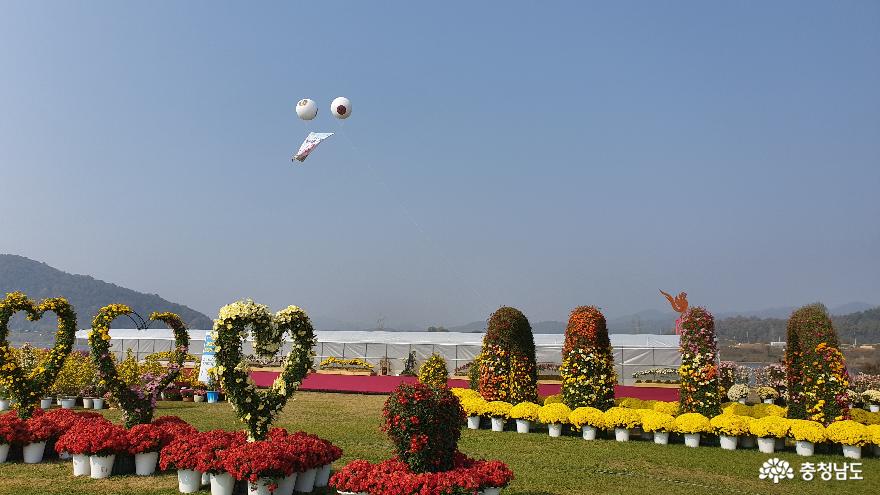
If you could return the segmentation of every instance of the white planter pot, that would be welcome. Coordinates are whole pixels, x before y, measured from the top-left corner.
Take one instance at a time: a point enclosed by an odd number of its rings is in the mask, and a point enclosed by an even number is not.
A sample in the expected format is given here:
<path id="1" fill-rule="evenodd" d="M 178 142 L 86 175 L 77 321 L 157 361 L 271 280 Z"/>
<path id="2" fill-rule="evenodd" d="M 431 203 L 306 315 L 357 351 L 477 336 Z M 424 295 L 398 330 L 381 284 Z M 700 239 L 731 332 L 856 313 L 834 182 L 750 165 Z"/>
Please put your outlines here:
<path id="1" fill-rule="evenodd" d="M 629 440 L 630 432 L 627 428 L 615 428 L 615 440 L 619 442 L 624 442 Z"/>
<path id="2" fill-rule="evenodd" d="M 595 427 L 587 425 L 582 425 L 582 436 L 584 440 L 595 440 L 597 431 Z"/>
<path id="3" fill-rule="evenodd" d="M 746 404 L 746 398 L 742 398 L 737 401 L 741 404 Z"/>
<path id="4" fill-rule="evenodd" d="M 58 453 L 60 461 L 61 460 L 70 460 L 72 456 L 69 453 L 65 452 L 61 452 L 59 453 Z"/>
<path id="5" fill-rule="evenodd" d="M 205 400 L 205 396 L 201 395 L 196 395 L 193 398 L 195 403 L 196 402 L 204 402 Z"/>
<path id="6" fill-rule="evenodd" d="M 560 437 L 562 432 L 563 425 L 560 423 L 553 423 L 548 425 L 548 433 L 550 437 Z"/>
<path id="7" fill-rule="evenodd" d="M 500 493 L 501 487 L 487 487 L 482 490 L 483 495 L 499 495 Z"/>
<path id="8" fill-rule="evenodd" d="M 684 433 L 684 441 L 686 446 L 694 448 L 699 446 L 700 439 L 701 433 Z"/>
<path id="9" fill-rule="evenodd" d="M 73 409 L 76 403 L 76 399 L 74 398 L 63 398 L 65 399 L 61 399 L 61 407 L 64 409 Z"/>
<path id="10" fill-rule="evenodd" d="M 201 485 L 202 487 L 211 485 L 210 484 L 210 473 L 202 473 L 201 480 Z"/>
<path id="11" fill-rule="evenodd" d="M 784 451 L 786 447 L 786 443 L 785 438 L 777 438 L 775 441 L 775 451 L 778 452 Z"/>
<path id="12" fill-rule="evenodd" d="M 91 472 L 90 463 L 90 456 L 83 454 L 76 454 L 72 456 L 73 472 L 73 477 L 84 476 L 90 476 Z"/>
<path id="13" fill-rule="evenodd" d="M 277 488 L 274 495 L 293 495 L 296 481 L 299 473 L 292 473 L 292 474 L 280 480 Z"/>
<path id="14" fill-rule="evenodd" d="M 328 486 L 329 482 L 329 477 L 331 476 L 332 468 L 331 464 L 327 464 L 319 468 L 318 467 L 315 483 L 315 487 L 320 488 Z"/>
<path id="15" fill-rule="evenodd" d="M 491 417 L 491 425 L 492 431 L 497 432 L 501 432 L 504 430 L 505 422 L 506 422 L 505 418 L 499 417 Z"/>
<path id="16" fill-rule="evenodd" d="M 0 464 L 5 463 L 8 456 L 10 445 L 6 443 L 2 444 L 0 444 Z"/>
<path id="17" fill-rule="evenodd" d="M 115 460 L 115 455 L 102 456 L 93 455 L 89 457 L 90 469 L 90 477 L 93 479 L 102 479 L 107 478 L 111 475 L 113 464 Z"/>
<path id="18" fill-rule="evenodd" d="M 53 401 L 53 399 L 49 398 L 45 398 L 41 399 L 40 404 L 41 409 L 50 409 L 52 405 Z"/>
<path id="19" fill-rule="evenodd" d="M 33 464 L 41 462 L 44 454 L 46 443 L 44 440 L 43 442 L 31 443 L 23 446 L 23 462 L 29 464 Z"/>
<path id="20" fill-rule="evenodd" d="M 103 409 L 104 402 L 104 398 L 94 398 L 92 401 L 92 408 L 98 410 Z"/>
<path id="21" fill-rule="evenodd" d="M 317 473 L 317 469 L 313 468 L 301 473 L 299 473 L 296 480 L 294 490 L 298 492 L 308 493 L 313 491 L 315 487 L 315 481 Z"/>
<path id="22" fill-rule="evenodd" d="M 145 453 L 135 454 L 134 458 L 135 462 L 135 474 L 139 476 L 149 476 L 155 473 L 157 463 L 159 454 L 158 452 L 149 452 Z"/>
<path id="23" fill-rule="evenodd" d="M 2 398 L 4 399 L 0 399 L 0 411 L 5 411 L 9 410 L 10 402 L 8 399 Z"/>
<path id="24" fill-rule="evenodd" d="M 880 412 L 880 404 L 870 404 L 869 407 L 869 411 L 872 412 Z"/>
<path id="25" fill-rule="evenodd" d="M 55 400 L 57 406 L 61 406 L 62 404 L 62 398 L 60 397 L 56 397 Z"/>
<path id="26" fill-rule="evenodd" d="M 737 445 L 739 437 L 735 436 L 719 435 L 720 445 L 721 448 L 727 450 L 736 450 Z"/>
<path id="27" fill-rule="evenodd" d="M 653 438 L 653 434 L 652 432 L 648 432 L 640 429 L 640 438 L 643 440 L 647 441 L 651 441 Z"/>
<path id="28" fill-rule="evenodd" d="M 480 421 L 480 417 L 478 416 L 469 416 L 467 419 L 467 427 L 470 429 L 475 430 L 479 429 Z"/>
<path id="29" fill-rule="evenodd" d="M 763 399 L 763 403 L 766 404 L 773 404 L 775 402 L 774 399 Z"/>
<path id="30" fill-rule="evenodd" d="M 844 458 L 856 459 L 861 459 L 861 447 L 859 446 L 846 445 L 842 445 L 843 453 Z"/>
<path id="31" fill-rule="evenodd" d="M 235 480 L 231 474 L 225 472 L 223 473 L 210 475 L 211 481 L 211 495 L 232 495 L 234 490 Z"/>
<path id="32" fill-rule="evenodd" d="M 92 407 L 93 399 L 91 398 L 83 398 L 83 408 L 86 409 L 91 409 Z"/>
<path id="33" fill-rule="evenodd" d="M 766 454 L 770 454 L 774 453 L 776 441 L 776 439 L 772 437 L 758 437 L 757 440 L 758 448 L 760 452 Z"/>
<path id="34" fill-rule="evenodd" d="M 668 445 L 669 436 L 669 432 L 663 431 L 654 431 L 654 440 L 655 444 L 664 445 Z"/>
<path id="35" fill-rule="evenodd" d="M 272 495 L 269 489 L 269 485 L 275 481 L 271 479 L 258 478 L 257 482 L 255 483 L 248 481 L 248 495 Z"/>
<path id="36" fill-rule="evenodd" d="M 796 443 L 796 451 L 798 455 L 805 456 L 812 456 L 814 453 L 814 445 L 812 442 L 797 440 Z"/>
<path id="37" fill-rule="evenodd" d="M 745 435 L 740 438 L 739 445 L 740 449 L 748 449 L 755 448 L 756 444 L 756 437 L 753 435 Z"/>
<path id="38" fill-rule="evenodd" d="M 201 488 L 201 479 L 202 473 L 194 470 L 177 470 L 178 478 L 178 488 L 180 493 L 195 493 Z"/>
<path id="39" fill-rule="evenodd" d="M 517 433 L 529 433 L 531 426 L 531 421 L 524 419 L 516 419 Z"/>

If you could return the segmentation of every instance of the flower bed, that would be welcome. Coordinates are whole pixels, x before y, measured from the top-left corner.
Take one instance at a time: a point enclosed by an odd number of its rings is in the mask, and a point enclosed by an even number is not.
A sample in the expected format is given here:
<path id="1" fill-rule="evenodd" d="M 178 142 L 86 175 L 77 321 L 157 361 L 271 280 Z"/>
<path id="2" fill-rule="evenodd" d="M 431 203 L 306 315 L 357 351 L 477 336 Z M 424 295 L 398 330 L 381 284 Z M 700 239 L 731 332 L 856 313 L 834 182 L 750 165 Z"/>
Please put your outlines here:
<path id="1" fill-rule="evenodd" d="M 328 357 L 321 361 L 319 365 L 319 370 L 357 371 L 374 373 L 375 371 L 373 365 L 362 359 L 357 358 L 347 359 L 332 357 Z"/>

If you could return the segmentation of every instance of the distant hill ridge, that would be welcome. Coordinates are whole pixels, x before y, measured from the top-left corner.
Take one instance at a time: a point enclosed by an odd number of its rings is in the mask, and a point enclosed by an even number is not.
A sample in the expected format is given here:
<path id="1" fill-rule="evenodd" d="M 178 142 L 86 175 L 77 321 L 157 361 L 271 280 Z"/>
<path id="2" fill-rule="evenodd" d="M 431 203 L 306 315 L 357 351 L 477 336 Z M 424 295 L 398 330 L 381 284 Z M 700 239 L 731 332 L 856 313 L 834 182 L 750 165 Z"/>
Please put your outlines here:
<path id="1" fill-rule="evenodd" d="M 88 328 L 91 324 L 91 320 L 100 308 L 111 303 L 125 303 L 146 319 L 154 311 L 170 311 L 180 315 L 189 328 L 198 329 L 211 329 L 213 321 L 202 313 L 183 305 L 171 302 L 155 294 L 146 294 L 96 279 L 90 276 L 70 274 L 43 263 L 21 256 L 9 254 L 0 254 L 0 296 L 13 291 L 21 291 L 37 301 L 45 298 L 62 296 L 68 299 L 76 310 L 79 329 Z M 56 328 L 56 320 L 51 314 L 36 322 L 29 322 L 21 315 L 17 315 L 10 324 L 10 328 L 15 330 L 34 331 L 41 333 L 50 332 Z M 163 323 L 154 323 L 154 328 L 162 328 Z"/>

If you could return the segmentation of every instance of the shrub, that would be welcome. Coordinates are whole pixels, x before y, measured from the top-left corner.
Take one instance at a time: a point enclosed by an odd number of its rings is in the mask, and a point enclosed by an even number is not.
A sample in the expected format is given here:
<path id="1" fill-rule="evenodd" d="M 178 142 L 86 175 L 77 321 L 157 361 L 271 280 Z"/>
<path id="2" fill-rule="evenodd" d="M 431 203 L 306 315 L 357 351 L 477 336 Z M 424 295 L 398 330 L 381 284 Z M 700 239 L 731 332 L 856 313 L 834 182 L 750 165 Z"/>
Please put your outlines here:
<path id="1" fill-rule="evenodd" d="M 552 424 L 557 423 L 566 424 L 569 422 L 569 418 L 571 411 L 564 403 L 554 403 L 552 404 L 546 405 L 540 408 L 538 414 L 539 421 L 545 424 Z"/>
<path id="2" fill-rule="evenodd" d="M 805 441 L 815 443 L 822 443 L 826 438 L 825 428 L 821 423 L 807 420 L 791 420 L 789 430 L 789 434 L 794 440 L 801 441 Z"/>
<path id="3" fill-rule="evenodd" d="M 543 404 L 546 405 L 557 403 L 563 403 L 563 399 L 561 394 L 554 394 L 544 398 Z"/>
<path id="4" fill-rule="evenodd" d="M 850 415 L 852 420 L 865 425 L 875 425 L 880 424 L 880 412 L 874 413 L 858 408 L 854 408 L 850 410 Z"/>
<path id="5" fill-rule="evenodd" d="M 513 406 L 509 403 L 501 401 L 492 401 L 487 403 L 484 409 L 484 414 L 491 417 L 508 418 L 511 410 Z"/>
<path id="6" fill-rule="evenodd" d="M 591 426 L 597 428 L 604 428 L 604 414 L 601 410 L 587 406 L 575 408 L 569 416 L 570 423 L 576 428 L 581 428 L 584 426 Z"/>
<path id="7" fill-rule="evenodd" d="M 538 421 L 538 413 L 540 408 L 537 404 L 530 402 L 521 402 L 511 408 L 509 415 L 510 418 L 515 419 L 520 419 L 532 421 Z"/>
<path id="8" fill-rule="evenodd" d="M 732 401 L 736 401 L 747 398 L 749 394 L 749 386 L 742 384 L 735 384 L 729 388 L 727 392 L 727 397 Z"/>
<path id="9" fill-rule="evenodd" d="M 720 413 L 717 356 L 717 350 L 713 316 L 705 309 L 698 306 L 689 309 L 682 319 L 682 332 L 680 340 L 681 364 L 680 368 L 679 407 L 680 411 L 686 413 L 700 413 L 704 416 L 712 417 Z"/>
<path id="10" fill-rule="evenodd" d="M 880 390 L 867 390 L 861 394 L 861 395 L 865 403 L 872 404 L 880 404 Z"/>
<path id="11" fill-rule="evenodd" d="M 537 375 L 534 340 L 531 328 L 527 318 L 517 309 L 509 307 L 500 307 L 489 319 L 480 359 L 480 368 L 479 391 L 486 400 L 503 400 L 513 403 L 537 400 Z"/>
<path id="12" fill-rule="evenodd" d="M 468 369 L 467 376 L 468 376 L 469 386 L 472 390 L 479 390 L 480 368 L 480 359 L 478 355 L 473 361 L 471 365 Z"/>
<path id="13" fill-rule="evenodd" d="M 758 388 L 757 393 L 759 397 L 763 400 L 772 399 L 779 399 L 779 394 L 777 390 L 771 387 L 767 386 L 763 386 Z"/>
<path id="14" fill-rule="evenodd" d="M 840 350 L 837 336 L 825 307 L 820 304 L 812 304 L 798 309 L 791 315 L 787 327 L 786 369 L 789 398 L 789 418 L 814 420 L 826 424 L 849 417 L 849 404 L 846 394 L 848 379 L 844 357 Z"/>
<path id="15" fill-rule="evenodd" d="M 642 415 L 642 427 L 645 432 L 668 432 L 673 430 L 675 419 L 672 415 L 656 411 L 650 411 Z"/>
<path id="16" fill-rule="evenodd" d="M 749 433 L 749 422 L 746 417 L 730 414 L 722 414 L 711 418 L 710 423 L 713 431 L 718 435 L 737 436 L 744 435 Z"/>
<path id="17" fill-rule="evenodd" d="M 768 416 L 786 417 L 786 408 L 772 404 L 765 404 L 757 404 L 751 407 L 751 410 L 749 415 L 755 418 L 760 418 Z"/>
<path id="18" fill-rule="evenodd" d="M 604 316 L 599 309 L 593 306 L 581 306 L 572 310 L 565 333 L 565 341 L 562 352 L 562 364 L 560 368 L 563 402 L 571 408 L 589 406 L 605 410 L 614 404 L 614 386 L 616 379 L 612 350 Z"/>
<path id="19" fill-rule="evenodd" d="M 672 402 L 658 401 L 654 403 L 652 409 L 655 411 L 673 416 L 678 415 L 679 413 L 679 404 L 676 402 Z"/>
<path id="20" fill-rule="evenodd" d="M 399 374 L 402 376 L 410 376 L 415 377 L 417 376 L 416 369 L 417 368 L 416 353 L 413 351 L 409 353 L 409 354 L 404 366 L 403 371 Z"/>
<path id="21" fill-rule="evenodd" d="M 483 415 L 488 402 L 480 396 L 469 396 L 467 397 L 463 397 L 460 402 L 463 409 L 467 416 L 479 416 Z"/>
<path id="22" fill-rule="evenodd" d="M 638 413 L 631 409 L 616 406 L 608 409 L 603 415 L 603 423 L 606 428 L 633 428 L 641 424 L 641 417 Z"/>
<path id="23" fill-rule="evenodd" d="M 710 432 L 712 429 L 710 421 L 707 417 L 699 413 L 685 413 L 675 418 L 673 425 L 673 431 L 684 434 L 703 433 Z"/>
<path id="24" fill-rule="evenodd" d="M 420 369 L 418 378 L 420 382 L 426 385 L 435 387 L 446 386 L 448 379 L 448 370 L 444 358 L 438 354 L 434 353 L 424 362 Z"/>
<path id="25" fill-rule="evenodd" d="M 388 398 L 383 408 L 384 424 L 383 429 L 389 436 L 394 446 L 397 456 L 408 465 L 413 472 L 432 472 L 445 471 L 452 468 L 457 446 L 465 420 L 464 412 L 457 398 L 445 388 L 434 388 L 421 384 L 411 385 L 403 383 Z"/>
<path id="26" fill-rule="evenodd" d="M 843 445 L 862 446 L 866 444 L 868 440 L 868 434 L 867 427 L 851 420 L 845 420 L 843 421 L 836 421 L 827 426 L 826 431 L 826 436 L 829 441 Z"/>
<path id="27" fill-rule="evenodd" d="M 788 433 L 790 425 L 790 420 L 776 416 L 767 416 L 757 419 L 755 419 L 749 423 L 749 427 L 750 433 L 758 437 L 767 437 L 784 438 Z"/>

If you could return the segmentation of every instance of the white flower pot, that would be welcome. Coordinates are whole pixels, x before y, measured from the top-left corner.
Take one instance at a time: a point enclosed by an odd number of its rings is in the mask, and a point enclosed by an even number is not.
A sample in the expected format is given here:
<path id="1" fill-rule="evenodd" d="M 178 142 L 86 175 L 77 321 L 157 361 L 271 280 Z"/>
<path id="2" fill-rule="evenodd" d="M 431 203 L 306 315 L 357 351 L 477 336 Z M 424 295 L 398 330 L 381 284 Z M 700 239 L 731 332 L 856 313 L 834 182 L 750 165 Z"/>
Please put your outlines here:
<path id="1" fill-rule="evenodd" d="M 280 480 L 277 488 L 274 495 L 293 495 L 296 481 L 299 473 L 292 473 L 292 474 Z"/>
<path id="2" fill-rule="evenodd" d="M 177 470 L 178 478 L 178 488 L 180 493 L 195 493 L 201 488 L 201 479 L 202 473 L 194 470 Z"/>
<path id="3" fill-rule="evenodd" d="M 94 398 L 92 401 L 92 408 L 98 410 L 103 409 L 104 402 L 104 398 Z"/>
<path id="4" fill-rule="evenodd" d="M 115 459 L 115 455 L 101 456 L 93 455 L 89 457 L 90 467 L 90 477 L 93 479 L 102 479 L 107 478 L 111 475 L 113 466 Z"/>
<path id="5" fill-rule="evenodd" d="M 329 477 L 331 476 L 332 468 L 331 464 L 326 464 L 318 469 L 315 482 L 315 487 L 319 488 L 326 487 L 329 483 Z"/>
<path id="6" fill-rule="evenodd" d="M 669 432 L 665 431 L 654 431 L 654 440 L 655 444 L 664 445 L 668 445 L 669 436 Z"/>
<path id="7" fill-rule="evenodd" d="M 8 456 L 10 445 L 6 443 L 2 443 L 4 444 L 0 444 L 0 464 L 5 463 Z"/>
<path id="8" fill-rule="evenodd" d="M 517 433 L 530 433 L 531 421 L 524 419 L 516 419 Z"/>
<path id="9" fill-rule="evenodd" d="M 758 448 L 760 452 L 766 454 L 770 454 L 774 453 L 776 441 L 776 439 L 772 437 L 758 437 L 757 440 Z"/>
<path id="10" fill-rule="evenodd" d="M 880 457 L 880 444 L 875 444 L 873 448 L 874 456 L 876 457 Z"/>
<path id="11" fill-rule="evenodd" d="M 499 495 L 500 493 L 501 487 L 485 487 L 482 491 L 483 495 Z"/>
<path id="12" fill-rule="evenodd" d="M 83 398 L 83 408 L 86 409 L 90 409 L 92 408 L 93 400 L 92 398 Z"/>
<path id="13" fill-rule="evenodd" d="M 843 452 L 843 456 L 846 458 L 857 459 L 861 459 L 861 446 L 846 445 L 842 445 Z"/>
<path id="14" fill-rule="evenodd" d="M 562 423 L 553 423 L 548 425 L 548 433 L 550 437 L 560 437 L 562 432 Z"/>
<path id="15" fill-rule="evenodd" d="M 210 475 L 211 481 L 211 495 L 232 495 L 234 490 L 235 480 L 230 473 L 223 472 L 223 473 Z"/>
<path id="16" fill-rule="evenodd" d="M 615 428 L 615 440 L 619 442 L 624 442 L 629 440 L 630 433 L 627 428 Z"/>
<path id="17" fill-rule="evenodd" d="M 642 430 L 640 432 L 640 438 L 643 440 L 647 441 L 651 441 L 653 438 L 653 434 L 654 433 Z"/>
<path id="18" fill-rule="evenodd" d="M 684 441 L 686 446 L 694 448 L 699 446 L 701 433 L 684 433 Z"/>
<path id="19" fill-rule="evenodd" d="M 72 456 L 73 472 L 73 477 L 84 476 L 90 476 L 91 472 L 90 465 L 90 456 L 83 454 L 76 454 Z"/>
<path id="20" fill-rule="evenodd" d="M 52 405 L 53 401 L 53 399 L 49 398 L 45 398 L 41 399 L 40 404 L 41 409 L 50 409 Z"/>
<path id="21" fill-rule="evenodd" d="M 756 437 L 753 435 L 745 435 L 740 438 L 739 445 L 740 449 L 748 449 L 755 448 L 756 444 Z"/>
<path id="22" fill-rule="evenodd" d="M 70 460 L 72 456 L 67 452 L 63 451 L 61 452 L 59 452 L 58 455 L 60 460 Z"/>
<path id="23" fill-rule="evenodd" d="M 271 479 L 262 478 L 258 478 L 257 482 L 255 483 L 248 481 L 248 495 L 272 495 L 269 489 L 269 485 L 275 481 Z"/>
<path id="24" fill-rule="evenodd" d="M 812 456 L 814 453 L 814 444 L 808 441 L 796 440 L 796 451 L 798 455 L 805 456 Z"/>
<path id="25" fill-rule="evenodd" d="M 57 406 L 61 406 L 62 404 L 62 398 L 60 397 L 56 397 L 55 400 Z"/>
<path id="26" fill-rule="evenodd" d="M 210 484 L 210 473 L 202 473 L 201 480 L 201 485 L 202 487 L 211 485 Z"/>
<path id="27" fill-rule="evenodd" d="M 145 453 L 139 453 L 134 455 L 135 465 L 135 474 L 139 476 L 149 476 L 155 473 L 159 452 L 147 452 Z"/>
<path id="28" fill-rule="evenodd" d="M 775 451 L 778 452 L 784 451 L 786 448 L 786 443 L 785 438 L 777 438 L 775 441 Z"/>
<path id="29" fill-rule="evenodd" d="M 475 430 L 479 429 L 480 423 L 480 416 L 468 416 L 467 421 L 467 427 L 470 429 Z"/>
<path id="30" fill-rule="evenodd" d="M 299 473 L 296 480 L 294 490 L 297 492 L 303 492 L 305 493 L 313 491 L 315 487 L 315 481 L 317 473 L 317 469 L 313 468 L 301 473 Z"/>
<path id="31" fill-rule="evenodd" d="M 869 407 L 869 411 L 872 412 L 880 412 L 880 404 L 870 404 Z"/>
<path id="32" fill-rule="evenodd" d="M 4 399 L 0 399 L 0 411 L 5 411 L 9 410 L 10 402 L 8 399 L 2 398 Z"/>
<path id="33" fill-rule="evenodd" d="M 504 430 L 505 422 L 505 418 L 499 417 L 491 417 L 491 425 L 492 431 L 497 432 L 501 432 Z"/>
<path id="34" fill-rule="evenodd" d="M 772 404 L 776 401 L 774 399 L 770 398 L 766 399 L 763 399 L 763 403 L 766 404 Z"/>
<path id="35" fill-rule="evenodd" d="M 65 398 L 61 399 L 61 407 L 64 409 L 73 409 L 76 403 L 76 399 L 74 398 Z"/>
<path id="36" fill-rule="evenodd" d="M 720 443 L 720 448 L 727 450 L 736 450 L 737 445 L 739 436 L 719 435 Z"/>
<path id="37" fill-rule="evenodd" d="M 205 400 L 205 396 L 201 395 L 196 395 L 193 398 L 195 403 L 196 402 L 204 402 Z"/>
<path id="38" fill-rule="evenodd" d="M 747 400 L 746 398 L 737 399 L 739 400 L 737 401 L 741 404 L 746 404 L 746 400 Z"/>
<path id="39" fill-rule="evenodd" d="M 584 440 L 595 440 L 597 431 L 595 427 L 588 425 L 582 425 L 582 436 Z"/>
<path id="40" fill-rule="evenodd" d="M 44 454 L 46 443 L 44 440 L 43 442 L 31 443 L 23 446 L 23 462 L 29 464 L 33 464 L 41 462 Z"/>

